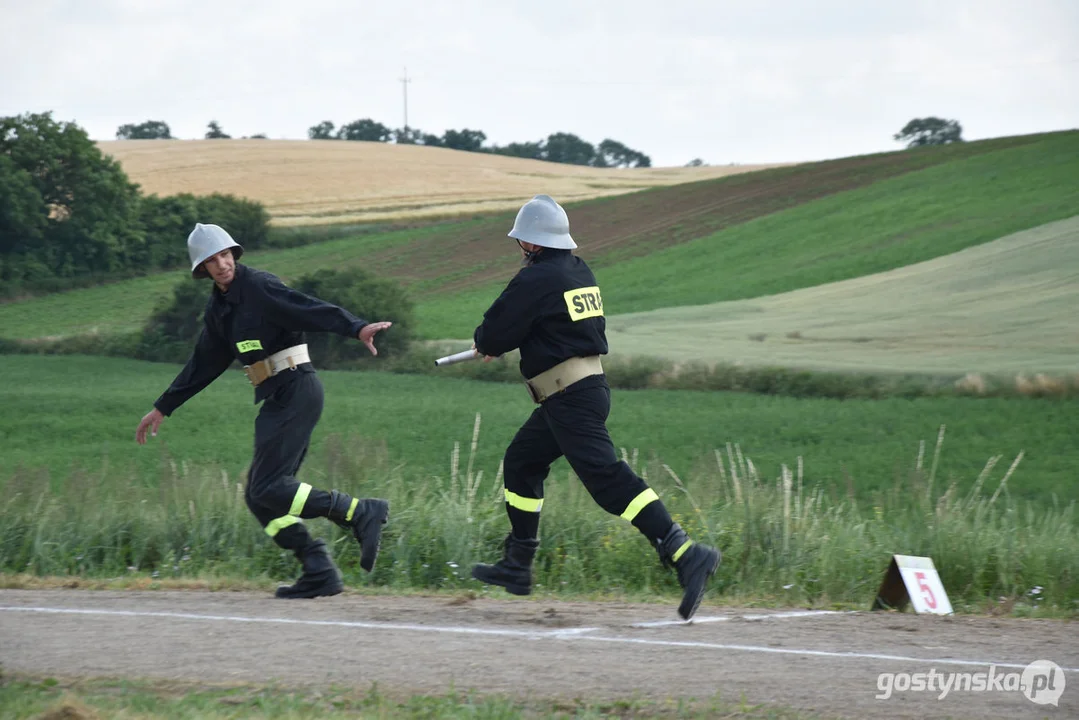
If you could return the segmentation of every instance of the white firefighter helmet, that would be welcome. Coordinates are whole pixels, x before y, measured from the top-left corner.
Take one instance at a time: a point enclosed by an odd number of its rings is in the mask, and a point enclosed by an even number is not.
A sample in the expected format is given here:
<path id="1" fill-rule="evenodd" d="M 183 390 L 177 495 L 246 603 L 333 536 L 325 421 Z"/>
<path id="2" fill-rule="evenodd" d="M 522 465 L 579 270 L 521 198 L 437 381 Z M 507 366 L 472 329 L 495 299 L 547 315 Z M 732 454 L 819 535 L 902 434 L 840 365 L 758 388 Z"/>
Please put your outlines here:
<path id="1" fill-rule="evenodd" d="M 508 236 L 518 240 L 553 249 L 573 249 L 577 247 L 569 232 L 569 221 L 565 210 L 550 196 L 541 194 L 536 196 L 521 207 L 516 217 L 515 223 Z"/>
<path id="2" fill-rule="evenodd" d="M 204 278 L 209 277 L 208 273 L 202 265 L 210 257 L 228 248 L 232 248 L 234 258 L 239 259 L 243 252 L 243 248 L 219 225 L 196 223 L 194 230 L 189 234 L 187 242 L 189 255 L 192 266 L 191 270 L 193 278 Z"/>

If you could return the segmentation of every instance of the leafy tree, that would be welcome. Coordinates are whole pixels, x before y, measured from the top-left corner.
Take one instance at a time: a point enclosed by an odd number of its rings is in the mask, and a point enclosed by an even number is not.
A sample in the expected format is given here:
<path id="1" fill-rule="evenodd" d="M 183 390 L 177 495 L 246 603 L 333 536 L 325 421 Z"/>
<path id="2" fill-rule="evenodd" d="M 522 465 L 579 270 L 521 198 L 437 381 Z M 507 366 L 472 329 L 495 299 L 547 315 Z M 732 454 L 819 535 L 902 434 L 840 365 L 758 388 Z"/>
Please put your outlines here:
<path id="1" fill-rule="evenodd" d="M 591 165 L 596 155 L 596 151 L 593 145 L 570 133 L 555 133 L 548 136 L 543 154 L 543 159 L 554 162 L 581 165 Z"/>
<path id="2" fill-rule="evenodd" d="M 227 194 L 216 193 L 206 196 L 200 196 L 196 198 L 199 222 L 217 224 L 223 228 L 240 244 L 247 250 L 257 249 L 266 245 L 268 239 L 270 216 L 261 203 Z M 182 232 L 184 239 L 193 227 L 193 223 Z"/>
<path id="3" fill-rule="evenodd" d="M 185 239 L 197 222 L 203 222 L 199 212 L 198 199 L 190 193 L 163 197 L 155 195 L 143 197 L 140 203 L 140 220 L 146 235 L 145 252 L 141 260 L 148 268 L 165 269 L 184 265 L 189 260 L 187 252 Z"/>
<path id="4" fill-rule="evenodd" d="M 267 139 L 267 135 L 264 133 L 257 133 L 249 136 L 250 139 Z M 244 139 L 246 139 L 249 137 L 244 135 Z"/>
<path id="5" fill-rule="evenodd" d="M 312 140 L 323 140 L 338 139 L 334 131 L 334 123 L 327 121 L 323 121 L 308 129 L 308 137 Z"/>
<path id="6" fill-rule="evenodd" d="M 43 244 L 48 219 L 47 208 L 29 173 L 16 165 L 14 161 L 5 154 L 0 154 L 0 295 L 13 294 L 24 281 L 34 281 L 49 277 L 53 274 L 38 252 Z"/>
<path id="7" fill-rule="evenodd" d="M 651 167 L 651 162 L 649 157 L 622 144 L 611 139 L 606 139 L 599 144 L 593 161 L 594 165 L 600 167 Z"/>
<path id="8" fill-rule="evenodd" d="M 368 118 L 364 118 L 342 126 L 337 130 L 337 137 L 344 140 L 359 141 L 388 142 L 392 137 L 392 131 L 384 125 Z"/>
<path id="9" fill-rule="evenodd" d="M 0 256 L 31 251 L 39 247 L 42 243 L 47 225 L 48 214 L 46 210 L 46 205 L 29 172 L 21 168 L 6 154 L 0 154 Z"/>
<path id="10" fill-rule="evenodd" d="M 172 139 L 171 132 L 168 124 L 162 121 L 154 121 L 150 120 L 139 124 L 125 124 L 120 126 L 116 133 L 116 137 L 121 140 L 136 139 Z"/>
<path id="11" fill-rule="evenodd" d="M 708 165 L 700 158 L 695 158 L 687 163 L 686 163 L 685 167 L 700 167 Z"/>
<path id="12" fill-rule="evenodd" d="M 901 131 L 893 136 L 896 141 L 907 142 L 907 148 L 930 145 L 942 145 L 955 142 L 962 142 L 961 127 L 957 120 L 946 120 L 935 117 L 926 118 L 915 118 L 908 122 Z"/>
<path id="13" fill-rule="evenodd" d="M 505 146 L 491 148 L 492 153 L 504 155 L 532 159 L 545 159 L 545 147 L 543 141 L 535 142 L 511 143 Z"/>
<path id="14" fill-rule="evenodd" d="M 390 320 L 395 324 L 389 331 L 379 334 L 376 341 L 380 357 L 390 357 L 404 353 L 410 343 L 414 309 L 413 303 L 399 283 L 387 278 L 378 277 L 358 269 L 338 271 L 324 269 L 298 279 L 293 285 L 297 290 L 337 305 L 369 321 Z M 314 360 L 321 367 L 334 368 L 352 365 L 371 357 L 364 345 L 356 340 L 328 333 L 309 333 L 305 336 Z"/>
<path id="15" fill-rule="evenodd" d="M 76 124 L 53 121 L 50 113 L 32 113 L 18 116 L 0 117 L 0 155 L 9 158 L 4 165 L 5 183 L 16 189 L 7 212 L 15 217 L 23 231 L 29 228 L 40 234 L 33 251 L 35 259 L 57 276 L 64 277 L 113 271 L 128 264 L 141 253 L 144 240 L 137 218 L 139 197 L 137 185 L 131 183 L 117 162 L 103 153 Z M 40 217 L 46 218 L 42 228 Z"/>
<path id="16" fill-rule="evenodd" d="M 207 131 L 204 138 L 209 139 L 230 139 L 231 136 L 223 132 L 219 124 L 216 120 L 208 122 Z"/>
<path id="17" fill-rule="evenodd" d="M 442 145 L 447 148 L 474 152 L 478 152 L 482 147 L 483 143 L 486 139 L 486 134 L 477 130 L 463 129 L 461 130 L 447 130 L 444 134 L 442 140 Z"/>
<path id="18" fill-rule="evenodd" d="M 439 147 L 443 147 L 443 142 L 442 138 L 436 135 L 427 133 L 422 133 L 421 138 L 422 144 L 426 146 Z"/>
<path id="19" fill-rule="evenodd" d="M 134 352 L 135 358 L 149 361 L 183 363 L 190 355 L 201 330 L 205 311 L 208 304 L 213 283 L 205 280 L 196 281 L 188 277 L 176 284 L 171 295 L 159 298 L 150 317 L 144 325 L 138 345 Z"/>
<path id="20" fill-rule="evenodd" d="M 392 131 L 393 139 L 394 143 L 405 145 L 413 145 L 422 144 L 423 134 L 419 129 L 406 127 L 396 129 Z"/>

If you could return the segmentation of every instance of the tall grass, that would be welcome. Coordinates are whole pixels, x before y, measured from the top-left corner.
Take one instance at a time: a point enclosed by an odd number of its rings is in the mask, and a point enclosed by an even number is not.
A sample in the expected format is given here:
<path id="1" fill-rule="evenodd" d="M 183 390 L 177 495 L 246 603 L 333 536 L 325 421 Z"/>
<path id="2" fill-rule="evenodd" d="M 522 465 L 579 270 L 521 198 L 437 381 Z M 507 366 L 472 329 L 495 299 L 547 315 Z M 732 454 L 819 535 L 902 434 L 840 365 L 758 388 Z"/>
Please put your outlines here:
<path id="1" fill-rule="evenodd" d="M 759 467 L 734 444 L 716 450 L 714 466 L 683 479 L 659 460 L 642 464 L 636 451 L 622 455 L 661 494 L 676 520 L 697 540 L 717 545 L 725 553 L 712 599 L 763 600 L 789 605 L 869 605 L 892 553 L 932 556 L 956 608 L 981 608 L 1002 598 L 1069 614 L 1079 613 L 1079 535 L 1074 504 L 1032 505 L 1010 497 L 1007 482 L 1023 458 L 991 457 L 969 491 L 961 492 L 955 481 L 943 488 L 937 475 L 945 435 L 943 427 L 929 459 L 923 446 L 910 472 L 891 487 L 867 497 L 805 484 L 802 457 L 769 472 Z M 266 539 L 244 505 L 241 481 L 211 465 L 180 463 L 165 457 L 156 478 L 116 477 L 106 466 L 96 473 L 74 473 L 53 488 L 29 471 L 11 474 L 0 487 L 5 521 L 0 528 L 0 570 L 5 572 L 92 577 L 144 574 L 157 578 L 224 576 L 240 580 L 285 580 L 297 574 L 297 562 Z M 411 474 L 391 465 L 383 446 L 344 436 L 331 437 L 323 457 L 302 475 L 317 487 L 390 498 L 392 511 L 376 571 L 369 576 L 359 571 L 357 545 L 339 529 L 321 520 L 307 521 L 316 535 L 328 537 L 349 583 L 399 588 L 481 588 L 468 576 L 471 563 L 496 559 L 508 526 L 502 505 L 500 468 L 478 467 L 477 458 L 480 419 L 477 415 L 470 445 L 456 444 L 441 478 Z M 677 583 L 633 526 L 600 510 L 574 476 L 549 478 L 536 573 L 538 593 L 632 596 L 677 596 Z"/>

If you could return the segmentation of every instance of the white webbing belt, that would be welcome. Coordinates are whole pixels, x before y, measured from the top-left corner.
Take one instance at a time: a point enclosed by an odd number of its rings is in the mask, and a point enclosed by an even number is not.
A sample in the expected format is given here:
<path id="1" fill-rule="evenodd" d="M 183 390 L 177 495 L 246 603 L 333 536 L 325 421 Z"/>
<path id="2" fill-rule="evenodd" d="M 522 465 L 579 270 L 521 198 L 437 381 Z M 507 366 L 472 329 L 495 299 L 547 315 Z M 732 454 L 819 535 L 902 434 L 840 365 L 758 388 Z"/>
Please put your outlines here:
<path id="1" fill-rule="evenodd" d="M 287 348 L 251 365 L 244 366 L 244 370 L 251 384 L 256 387 L 269 378 L 287 369 L 293 369 L 302 364 L 310 362 L 307 344 L 301 344 Z"/>

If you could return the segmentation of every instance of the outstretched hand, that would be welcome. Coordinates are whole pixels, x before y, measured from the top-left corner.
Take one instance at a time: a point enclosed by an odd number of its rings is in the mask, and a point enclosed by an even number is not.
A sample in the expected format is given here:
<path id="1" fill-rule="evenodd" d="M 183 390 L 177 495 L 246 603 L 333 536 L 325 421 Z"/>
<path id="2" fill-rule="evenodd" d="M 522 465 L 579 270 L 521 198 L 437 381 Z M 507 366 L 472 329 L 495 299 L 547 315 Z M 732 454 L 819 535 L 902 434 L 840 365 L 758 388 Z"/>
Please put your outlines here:
<path id="1" fill-rule="evenodd" d="M 393 323 L 388 321 L 381 321 L 367 324 L 359 331 L 358 338 L 367 348 L 372 355 L 377 356 L 378 352 L 374 344 L 373 339 L 376 334 L 381 331 L 390 328 Z"/>
<path id="2" fill-rule="evenodd" d="M 164 419 L 164 415 L 155 407 L 142 418 L 136 431 L 136 440 L 138 444 L 142 445 L 146 444 L 147 430 L 150 430 L 152 436 L 156 436 L 159 427 Z"/>

